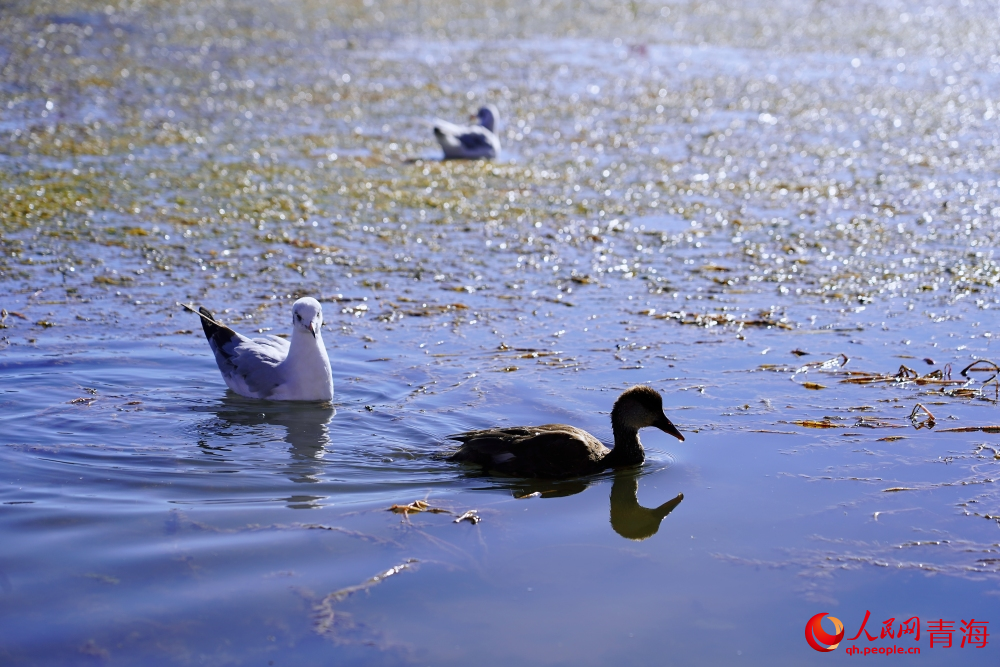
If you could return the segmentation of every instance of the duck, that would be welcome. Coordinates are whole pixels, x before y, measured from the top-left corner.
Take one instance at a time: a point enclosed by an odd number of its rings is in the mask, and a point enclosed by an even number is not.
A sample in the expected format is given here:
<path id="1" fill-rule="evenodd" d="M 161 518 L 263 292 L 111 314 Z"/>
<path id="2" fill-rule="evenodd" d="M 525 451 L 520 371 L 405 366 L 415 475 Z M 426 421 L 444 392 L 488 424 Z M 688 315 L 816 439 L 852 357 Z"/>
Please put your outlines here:
<path id="1" fill-rule="evenodd" d="M 314 297 L 302 297 L 292 304 L 292 332 L 290 341 L 276 336 L 251 339 L 218 322 L 207 308 L 182 304 L 185 309 L 200 316 L 203 329 L 225 383 L 234 392 L 247 398 L 283 401 L 331 401 L 335 395 L 330 363 L 321 335 L 323 319 L 321 304 Z"/>
<path id="2" fill-rule="evenodd" d="M 433 132 L 444 153 L 445 159 L 494 159 L 500 154 L 501 148 L 499 139 L 495 133 L 495 129 L 499 113 L 495 105 L 489 104 L 480 108 L 475 116 L 471 118 L 478 121 L 478 125 L 462 126 L 438 119 L 433 122 Z"/>
<path id="3" fill-rule="evenodd" d="M 495 428 L 471 431 L 450 435 L 448 439 L 461 442 L 459 449 L 446 458 L 451 461 L 477 465 L 488 471 L 515 477 L 558 479 L 588 475 L 612 468 L 640 465 L 646 458 L 638 433 L 644 427 L 655 427 L 684 442 L 684 436 L 664 414 L 662 397 L 657 391 L 647 385 L 637 385 L 626 390 L 617 398 L 611 413 L 614 448 L 610 449 L 585 430 L 563 424 Z"/>

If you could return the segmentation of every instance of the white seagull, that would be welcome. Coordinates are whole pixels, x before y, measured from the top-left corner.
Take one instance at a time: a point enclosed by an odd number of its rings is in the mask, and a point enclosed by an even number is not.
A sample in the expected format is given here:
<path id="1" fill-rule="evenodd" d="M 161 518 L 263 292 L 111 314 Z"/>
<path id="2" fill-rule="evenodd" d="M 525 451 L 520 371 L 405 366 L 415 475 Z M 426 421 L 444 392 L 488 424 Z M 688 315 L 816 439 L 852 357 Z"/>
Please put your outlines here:
<path id="1" fill-rule="evenodd" d="M 185 309 L 200 315 L 203 328 L 224 380 L 230 389 L 244 397 L 261 399 L 305 401 L 330 401 L 335 393 L 329 359 L 321 337 L 322 307 L 316 299 L 305 296 L 294 303 L 292 309 L 292 333 L 290 342 L 277 336 L 250 339 L 217 322 L 205 307 L 196 310 L 191 306 L 182 304 Z"/>
<path id="2" fill-rule="evenodd" d="M 480 108 L 475 116 L 470 119 L 478 119 L 478 125 L 462 126 L 438 119 L 434 121 L 433 130 L 436 138 L 443 150 L 446 159 L 492 159 L 499 155 L 501 149 L 500 142 L 494 130 L 499 113 L 495 105 L 490 104 Z"/>

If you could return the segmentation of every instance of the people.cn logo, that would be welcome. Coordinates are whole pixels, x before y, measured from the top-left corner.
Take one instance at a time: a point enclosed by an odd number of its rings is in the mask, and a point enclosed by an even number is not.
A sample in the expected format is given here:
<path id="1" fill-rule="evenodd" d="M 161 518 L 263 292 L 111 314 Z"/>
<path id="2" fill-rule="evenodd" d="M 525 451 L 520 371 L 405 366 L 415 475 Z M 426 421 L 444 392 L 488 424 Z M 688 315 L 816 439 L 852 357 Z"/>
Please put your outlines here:
<path id="1" fill-rule="evenodd" d="M 827 617 L 834 623 L 836 633 L 832 635 L 826 632 L 821 625 L 822 618 L 829 616 L 825 612 L 814 615 L 806 624 L 805 629 L 805 637 L 810 646 L 817 651 L 822 652 L 830 652 L 837 648 L 844 636 L 844 626 L 840 620 L 832 616 Z"/>

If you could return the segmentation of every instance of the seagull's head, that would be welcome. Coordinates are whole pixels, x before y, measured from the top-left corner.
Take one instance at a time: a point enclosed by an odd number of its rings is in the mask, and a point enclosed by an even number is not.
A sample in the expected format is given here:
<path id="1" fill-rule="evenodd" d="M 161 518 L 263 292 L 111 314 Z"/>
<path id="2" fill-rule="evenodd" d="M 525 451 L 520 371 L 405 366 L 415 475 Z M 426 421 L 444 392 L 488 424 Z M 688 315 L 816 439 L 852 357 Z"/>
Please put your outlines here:
<path id="1" fill-rule="evenodd" d="M 499 115 L 497 107 L 491 103 L 480 108 L 474 118 L 478 121 L 480 125 L 492 132 L 495 132 L 495 125 Z"/>
<path id="2" fill-rule="evenodd" d="M 303 329 L 314 337 L 318 336 L 323 320 L 321 304 L 315 299 L 311 297 L 302 297 L 293 304 L 293 330 L 299 329 Z"/>

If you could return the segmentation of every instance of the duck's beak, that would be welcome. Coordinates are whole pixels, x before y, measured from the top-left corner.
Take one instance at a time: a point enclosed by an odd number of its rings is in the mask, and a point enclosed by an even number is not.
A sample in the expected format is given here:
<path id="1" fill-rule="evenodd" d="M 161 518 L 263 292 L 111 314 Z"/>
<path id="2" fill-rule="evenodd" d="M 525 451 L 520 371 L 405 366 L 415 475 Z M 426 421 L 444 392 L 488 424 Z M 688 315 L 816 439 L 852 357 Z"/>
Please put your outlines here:
<path id="1" fill-rule="evenodd" d="M 686 440 L 680 432 L 665 415 L 661 415 L 657 421 L 653 425 L 653 426 L 674 437 L 681 441 Z"/>

